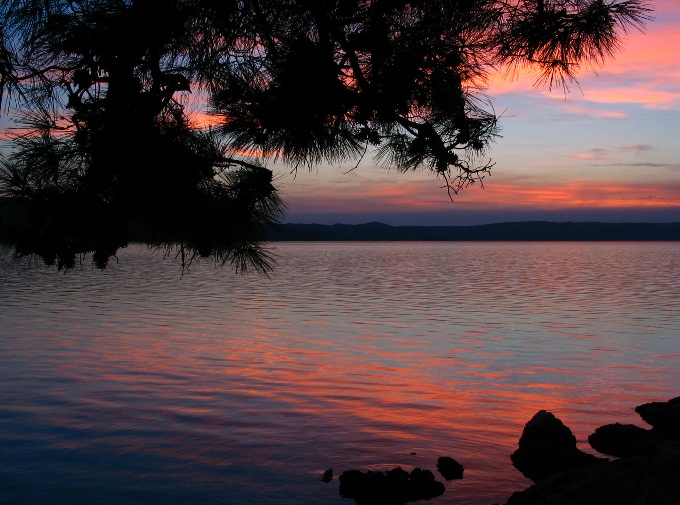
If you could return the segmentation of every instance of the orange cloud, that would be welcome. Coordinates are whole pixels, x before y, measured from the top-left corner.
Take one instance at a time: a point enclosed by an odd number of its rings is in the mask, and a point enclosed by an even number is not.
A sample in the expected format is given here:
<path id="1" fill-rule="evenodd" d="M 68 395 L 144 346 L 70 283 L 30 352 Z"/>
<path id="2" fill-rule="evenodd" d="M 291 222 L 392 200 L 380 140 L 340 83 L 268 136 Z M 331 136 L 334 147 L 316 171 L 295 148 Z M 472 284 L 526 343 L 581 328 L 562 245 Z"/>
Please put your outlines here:
<path id="1" fill-rule="evenodd" d="M 527 189 L 511 185 L 501 185 L 491 190 L 496 202 L 503 202 L 514 207 L 533 207 L 548 210 L 587 208 L 597 209 L 639 207 L 680 207 L 680 188 L 671 188 L 661 185 L 649 185 L 645 186 L 620 184 L 600 184 L 567 183 L 556 186 L 542 187 Z"/>
<path id="2" fill-rule="evenodd" d="M 584 209 L 641 208 L 653 209 L 680 207 L 680 185 L 660 182 L 655 184 L 621 183 L 610 183 L 599 181 L 552 183 L 510 182 L 494 181 L 486 185 L 484 190 L 477 186 L 466 189 L 450 201 L 445 190 L 437 187 L 442 185 L 437 180 L 426 182 L 414 182 L 405 187 L 394 186 L 388 183 L 379 184 L 366 190 L 360 185 L 341 192 L 334 192 L 330 189 L 321 190 L 313 195 L 301 192 L 283 195 L 290 208 L 298 212 L 310 211 L 329 212 L 410 212 L 467 210 L 478 209 L 491 210 L 501 208 L 520 210 L 561 210 Z"/>
<path id="3" fill-rule="evenodd" d="M 218 126 L 221 124 L 220 117 L 203 110 L 193 110 L 188 113 L 190 123 L 192 127 L 197 128 L 213 128 Z"/>

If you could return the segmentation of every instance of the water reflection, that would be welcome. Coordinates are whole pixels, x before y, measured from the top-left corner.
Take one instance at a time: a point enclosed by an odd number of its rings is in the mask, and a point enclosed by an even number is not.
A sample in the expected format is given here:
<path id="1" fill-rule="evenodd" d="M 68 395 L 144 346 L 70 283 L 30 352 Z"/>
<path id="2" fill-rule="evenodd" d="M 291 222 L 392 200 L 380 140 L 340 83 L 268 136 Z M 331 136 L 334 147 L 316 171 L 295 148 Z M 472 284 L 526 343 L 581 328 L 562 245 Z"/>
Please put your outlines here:
<path id="1" fill-rule="evenodd" d="M 585 451 L 585 438 L 598 426 L 614 421 L 642 424 L 632 408 L 640 403 L 677 396 L 680 385 L 680 285 L 680 246 L 673 244 L 344 244 L 279 244 L 280 268 L 271 282 L 258 277 L 240 277 L 199 264 L 182 277 L 168 264 L 136 247 L 124 252 L 119 263 L 102 272 L 85 270 L 64 275 L 42 269 L 1 266 L 0 415 L 2 469 L 0 491 L 8 503 L 171 503 L 343 503 L 334 480 L 327 486 L 317 480 L 325 469 L 433 468 L 438 456 L 451 455 L 465 466 L 465 480 L 452 484 L 436 504 L 499 502 L 528 483 L 508 460 L 526 421 L 540 408 L 551 410 L 571 427 Z M 125 255 L 139 256 L 134 264 Z"/>

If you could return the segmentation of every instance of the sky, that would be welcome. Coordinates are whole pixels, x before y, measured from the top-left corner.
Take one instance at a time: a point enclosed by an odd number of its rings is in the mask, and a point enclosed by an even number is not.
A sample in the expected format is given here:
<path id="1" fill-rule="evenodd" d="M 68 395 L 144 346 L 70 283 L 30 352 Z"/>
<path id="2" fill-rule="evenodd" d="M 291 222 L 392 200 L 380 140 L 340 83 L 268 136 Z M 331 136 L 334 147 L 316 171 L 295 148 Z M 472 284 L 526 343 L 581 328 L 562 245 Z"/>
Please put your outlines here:
<path id="1" fill-rule="evenodd" d="M 496 164 L 482 186 L 474 185 L 450 200 L 441 180 L 428 172 L 402 174 L 377 164 L 368 156 L 353 170 L 356 162 L 333 166 L 321 166 L 309 171 L 301 167 L 294 175 L 287 166 L 275 166 L 278 187 L 289 210 L 283 220 L 288 223 L 353 224 L 378 221 L 393 225 L 468 225 L 527 220 L 625 222 L 663 222 L 680 221 L 680 49 L 680 0 L 651 0 L 654 18 L 642 33 L 634 31 L 624 37 L 624 46 L 614 58 L 597 69 L 583 69 L 568 93 L 534 86 L 535 76 L 520 75 L 513 78 L 500 74 L 494 77 L 489 89 L 495 111 L 501 115 L 501 136 L 487 153 Z"/>

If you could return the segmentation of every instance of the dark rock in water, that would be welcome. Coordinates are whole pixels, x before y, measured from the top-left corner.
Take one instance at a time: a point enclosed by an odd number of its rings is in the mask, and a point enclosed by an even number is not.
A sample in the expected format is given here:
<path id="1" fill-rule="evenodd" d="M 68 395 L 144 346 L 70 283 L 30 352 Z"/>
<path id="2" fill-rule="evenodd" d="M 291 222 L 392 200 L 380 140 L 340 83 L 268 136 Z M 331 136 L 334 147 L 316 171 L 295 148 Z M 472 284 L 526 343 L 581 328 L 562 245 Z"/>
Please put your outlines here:
<path id="1" fill-rule="evenodd" d="M 323 474 L 320 476 L 320 480 L 324 482 L 325 483 L 329 483 L 333 478 L 333 473 L 334 473 L 332 468 L 328 468 L 330 469 L 325 470 Z"/>
<path id="2" fill-rule="evenodd" d="M 418 468 L 414 468 L 411 472 L 409 482 L 410 480 L 410 492 L 407 494 L 408 498 L 406 501 L 413 501 L 434 498 L 441 495 L 445 492 L 445 485 L 436 480 L 434 475 L 431 471 Z"/>
<path id="3" fill-rule="evenodd" d="M 541 409 L 526 425 L 519 441 L 519 448 L 511 456 L 512 464 L 527 477 L 535 481 L 545 478 L 556 473 L 575 468 L 594 464 L 605 460 L 583 452 L 576 447 L 576 440 L 570 429 L 551 413 Z"/>
<path id="4" fill-rule="evenodd" d="M 505 505 L 680 505 L 680 454 L 662 452 L 650 455 L 631 457 L 570 470 L 548 477 L 525 490 L 512 495 Z"/>
<path id="5" fill-rule="evenodd" d="M 678 433 L 678 409 L 680 405 L 680 397 L 667 402 L 655 402 L 637 407 L 636 411 L 654 427 L 650 431 L 631 425 L 612 424 L 601 427 L 588 438 L 592 446 L 599 450 L 622 458 L 566 470 L 543 478 L 526 490 L 514 494 L 505 505 L 680 505 L 680 437 L 668 436 Z M 569 439 L 568 427 L 563 428 L 553 421 L 548 413 L 542 410 L 540 422 L 535 418 L 527 424 L 523 438 L 530 428 L 536 428 L 535 424 L 547 424 L 551 433 L 564 443 Z M 520 440 L 520 450 L 527 445 L 527 440 Z M 534 441 L 537 445 L 540 437 L 536 436 Z M 648 454 L 634 455 L 649 450 Z"/>
<path id="6" fill-rule="evenodd" d="M 588 441 L 592 447 L 601 453 L 617 457 L 621 457 L 638 456 L 653 453 L 657 451 L 656 445 L 649 432 L 649 431 L 634 425 L 616 423 L 603 426 L 595 430 L 595 432 L 588 437 Z"/>
<path id="7" fill-rule="evenodd" d="M 652 426 L 655 432 L 664 437 L 671 438 L 680 438 L 680 397 L 676 397 L 666 402 L 653 402 L 641 405 L 634 409 L 641 417 L 646 422 Z"/>
<path id="8" fill-rule="evenodd" d="M 464 471 L 464 467 L 454 459 L 450 457 L 446 456 L 447 457 L 439 457 L 437 461 L 437 469 L 442 476 L 447 480 L 462 479 Z"/>
<path id="9" fill-rule="evenodd" d="M 339 477 L 341 496 L 354 499 L 358 505 L 400 505 L 410 501 L 434 498 L 444 493 L 446 487 L 440 482 L 436 481 L 432 471 L 416 468 L 410 473 L 400 468 L 395 468 L 386 472 L 381 472 L 352 470 L 346 471 Z"/>

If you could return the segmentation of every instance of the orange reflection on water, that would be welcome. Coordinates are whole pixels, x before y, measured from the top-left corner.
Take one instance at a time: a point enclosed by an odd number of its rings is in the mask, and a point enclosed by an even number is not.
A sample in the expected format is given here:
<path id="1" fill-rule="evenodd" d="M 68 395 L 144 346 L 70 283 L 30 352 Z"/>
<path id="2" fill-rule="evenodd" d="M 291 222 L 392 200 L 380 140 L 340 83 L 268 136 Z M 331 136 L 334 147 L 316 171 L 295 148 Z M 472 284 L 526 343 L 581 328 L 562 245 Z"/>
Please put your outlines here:
<path id="1" fill-rule="evenodd" d="M 160 336 L 157 328 L 139 328 L 133 343 L 131 335 L 110 339 L 89 366 L 107 372 L 96 374 L 105 394 L 93 394 L 87 401 L 103 410 L 114 409 L 119 402 L 133 399 L 128 421 L 116 420 L 176 434 L 141 440 L 133 436 L 121 449 L 193 465 L 224 467 L 226 463 L 218 448 L 228 445 L 236 446 L 229 457 L 239 465 L 263 463 L 272 459 L 272 446 L 302 446 L 306 458 L 323 468 L 325 460 L 337 468 L 431 467 L 439 455 L 451 455 L 465 463 L 468 477 L 455 485 L 459 493 L 475 493 L 491 479 L 500 479 L 502 492 L 526 482 L 511 466 L 507 457 L 515 448 L 522 427 L 539 407 L 560 411 L 574 393 L 572 387 L 536 380 L 528 387 L 517 384 L 517 375 L 497 365 L 500 360 L 512 357 L 512 353 L 481 349 L 472 353 L 470 347 L 448 347 L 445 356 L 435 356 L 420 350 L 418 340 L 394 337 L 383 348 L 372 334 L 356 334 L 349 343 L 324 339 L 303 339 L 264 327 L 243 327 L 243 333 L 237 336 L 172 332 Z M 547 370 L 540 367 L 517 372 L 529 378 Z M 299 466 L 294 451 L 284 458 Z"/>

